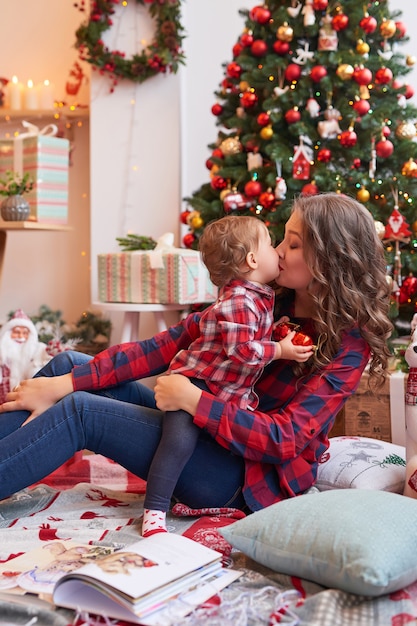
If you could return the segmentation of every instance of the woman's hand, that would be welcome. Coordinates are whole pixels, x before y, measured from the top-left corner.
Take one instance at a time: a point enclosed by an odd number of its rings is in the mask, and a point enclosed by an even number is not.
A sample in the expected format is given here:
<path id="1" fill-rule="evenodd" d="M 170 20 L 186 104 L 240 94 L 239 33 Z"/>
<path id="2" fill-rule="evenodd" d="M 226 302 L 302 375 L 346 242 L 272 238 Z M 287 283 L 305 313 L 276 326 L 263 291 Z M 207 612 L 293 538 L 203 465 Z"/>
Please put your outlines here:
<path id="1" fill-rule="evenodd" d="M 195 415 L 199 401 L 201 397 L 202 391 L 197 387 L 187 378 L 180 374 L 170 374 L 158 378 L 154 389 L 156 403 L 158 408 L 163 411 L 167 411 L 182 410 L 186 411 L 192 415 Z"/>
<path id="2" fill-rule="evenodd" d="M 23 425 L 26 424 L 49 408 L 66 395 L 73 391 L 72 374 L 70 373 L 61 376 L 51 377 L 42 377 L 25 380 L 23 381 L 7 394 L 5 402 L 0 405 L 0 413 L 19 410 L 26 410 L 30 412 L 30 415 Z"/>

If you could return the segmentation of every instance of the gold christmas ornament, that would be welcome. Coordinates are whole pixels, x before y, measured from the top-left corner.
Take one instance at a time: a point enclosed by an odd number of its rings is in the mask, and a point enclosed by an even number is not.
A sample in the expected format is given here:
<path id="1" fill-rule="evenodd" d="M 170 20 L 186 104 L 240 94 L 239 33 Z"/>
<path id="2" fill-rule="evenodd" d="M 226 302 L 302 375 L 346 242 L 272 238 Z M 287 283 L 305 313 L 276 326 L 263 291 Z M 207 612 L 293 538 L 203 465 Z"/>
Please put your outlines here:
<path id="1" fill-rule="evenodd" d="M 227 187 L 227 188 L 221 191 L 219 195 L 219 196 L 222 202 L 225 198 L 225 197 L 231 193 L 232 193 L 232 191 L 231 187 Z"/>
<path id="2" fill-rule="evenodd" d="M 194 230 L 196 230 L 200 228 L 204 225 L 204 220 L 202 219 L 200 214 L 196 215 L 190 220 L 190 227 Z"/>
<path id="3" fill-rule="evenodd" d="M 411 225 L 411 226 L 413 233 L 416 233 L 417 231 L 417 221 L 414 221 Z"/>
<path id="4" fill-rule="evenodd" d="M 364 55 L 368 54 L 370 49 L 370 47 L 366 42 L 361 39 L 357 42 L 356 50 L 359 54 Z"/>
<path id="5" fill-rule="evenodd" d="M 201 212 L 194 210 L 190 212 L 186 219 L 188 226 L 192 227 L 192 223 L 195 218 L 200 217 L 200 213 Z"/>
<path id="6" fill-rule="evenodd" d="M 417 133 L 417 130 L 415 124 L 411 122 L 403 121 L 398 126 L 395 132 L 396 136 L 401 139 L 411 139 L 415 137 Z"/>
<path id="7" fill-rule="evenodd" d="M 380 32 L 383 37 L 388 38 L 392 37 L 396 32 L 397 27 L 396 26 L 395 21 L 391 19 L 384 19 L 380 26 Z"/>
<path id="8" fill-rule="evenodd" d="M 217 175 L 217 171 L 218 172 L 220 168 L 217 164 L 213 164 L 210 170 L 210 178 L 212 178 Z"/>
<path id="9" fill-rule="evenodd" d="M 359 189 L 356 195 L 357 200 L 362 203 L 366 203 L 370 198 L 370 194 L 368 190 L 366 188 L 362 187 Z"/>
<path id="10" fill-rule="evenodd" d="M 263 128 L 262 128 L 259 134 L 260 134 L 261 138 L 265 140 L 267 140 L 271 139 L 274 133 L 272 128 L 271 126 L 267 126 Z"/>
<path id="11" fill-rule="evenodd" d="M 225 156 L 234 155 L 239 154 L 242 150 L 242 145 L 237 137 L 228 137 L 222 141 L 219 147 L 222 152 Z"/>
<path id="12" fill-rule="evenodd" d="M 403 176 L 409 177 L 413 177 L 417 176 L 417 164 L 411 157 L 403 166 L 401 172 Z"/>
<path id="13" fill-rule="evenodd" d="M 336 72 L 337 76 L 343 80 L 349 80 L 353 77 L 354 69 L 352 65 L 345 63 L 346 64 L 342 64 L 337 68 Z"/>
<path id="14" fill-rule="evenodd" d="M 291 42 L 293 38 L 294 33 L 292 28 L 289 26 L 287 22 L 284 22 L 284 24 L 280 26 L 277 30 L 277 31 L 276 35 L 279 40 L 286 42 Z"/>
<path id="15" fill-rule="evenodd" d="M 380 221 L 375 221 L 374 223 L 378 237 L 382 240 L 385 234 L 385 225 Z"/>
<path id="16" fill-rule="evenodd" d="M 416 57 L 412 55 L 407 55 L 406 60 L 406 61 L 407 66 L 413 66 L 416 62 Z"/>
<path id="17" fill-rule="evenodd" d="M 239 84 L 239 88 L 241 92 L 244 92 L 250 89 L 250 86 L 248 82 L 246 81 L 241 81 Z"/>

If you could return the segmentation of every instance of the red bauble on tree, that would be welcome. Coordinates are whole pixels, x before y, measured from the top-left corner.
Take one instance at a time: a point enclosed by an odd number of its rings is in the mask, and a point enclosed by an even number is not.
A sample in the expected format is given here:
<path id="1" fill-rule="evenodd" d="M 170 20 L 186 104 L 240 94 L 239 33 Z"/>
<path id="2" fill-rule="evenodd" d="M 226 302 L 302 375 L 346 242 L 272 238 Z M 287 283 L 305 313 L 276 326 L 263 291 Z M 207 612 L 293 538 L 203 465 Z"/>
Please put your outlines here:
<path id="1" fill-rule="evenodd" d="M 213 176 L 210 183 L 211 187 L 215 190 L 222 190 L 226 188 L 227 186 L 227 182 L 223 177 L 219 176 Z"/>
<path id="2" fill-rule="evenodd" d="M 260 205 L 261 204 L 265 209 L 270 209 L 275 205 L 276 199 L 274 194 L 270 189 L 260 194 L 258 200 Z"/>
<path id="3" fill-rule="evenodd" d="M 226 70 L 226 74 L 231 78 L 236 78 L 236 79 L 240 78 L 241 74 L 242 74 L 242 70 L 241 66 L 237 63 L 236 62 L 232 62 L 227 65 Z"/>
<path id="4" fill-rule="evenodd" d="M 327 71 L 325 67 L 321 65 L 313 66 L 310 72 L 311 79 L 315 82 L 319 82 L 327 75 Z"/>
<path id="5" fill-rule="evenodd" d="M 356 145 L 357 141 L 357 136 L 354 130 L 350 129 L 343 131 L 340 135 L 340 142 L 342 146 L 347 147 L 352 147 Z"/>
<path id="6" fill-rule="evenodd" d="M 402 38 L 405 36 L 407 29 L 405 25 L 402 21 L 397 21 L 395 22 L 396 30 L 396 34 L 398 38 Z"/>
<path id="7" fill-rule="evenodd" d="M 248 31 L 250 32 L 243 33 L 241 37 L 240 38 L 240 42 L 243 47 L 250 47 L 252 44 L 254 40 L 254 38 L 252 32 Z"/>
<path id="8" fill-rule="evenodd" d="M 328 0 L 313 0 L 313 9 L 316 11 L 322 11 L 327 9 L 328 5 Z"/>
<path id="9" fill-rule="evenodd" d="M 301 192 L 304 196 L 316 195 L 319 193 L 319 189 L 315 183 L 313 182 L 307 184 L 302 187 Z"/>
<path id="10" fill-rule="evenodd" d="M 387 158 L 391 156 L 394 150 L 394 146 L 392 142 L 384 138 L 375 144 L 376 155 L 381 158 Z"/>
<path id="11" fill-rule="evenodd" d="M 359 116 L 363 116 L 367 114 L 370 110 L 370 106 L 369 101 L 364 99 L 360 99 L 360 100 L 355 101 L 353 105 L 353 108 Z"/>
<path id="12" fill-rule="evenodd" d="M 260 24 L 265 24 L 270 20 L 271 16 L 271 14 L 268 8 L 264 6 L 255 6 L 250 12 L 250 18 L 254 21 L 258 22 Z"/>
<path id="13" fill-rule="evenodd" d="M 317 156 L 317 161 L 325 163 L 330 162 L 331 158 L 331 153 L 330 149 L 326 148 L 323 148 L 318 151 Z"/>
<path id="14" fill-rule="evenodd" d="M 216 116 L 218 116 L 222 114 L 223 112 L 223 107 L 221 104 L 217 103 L 216 103 L 212 106 L 211 110 L 212 114 Z"/>
<path id="15" fill-rule="evenodd" d="M 196 239 L 195 235 L 192 233 L 189 233 L 185 234 L 182 241 L 183 241 L 183 245 L 187 248 L 191 248 Z"/>
<path id="16" fill-rule="evenodd" d="M 261 126 L 263 127 L 268 125 L 270 122 L 271 121 L 270 116 L 267 112 L 261 112 L 257 117 L 257 123 Z"/>
<path id="17" fill-rule="evenodd" d="M 359 21 L 359 26 L 363 29 L 365 33 L 370 34 L 374 32 L 376 30 L 377 26 L 377 20 L 373 17 L 368 14 L 367 14 Z"/>
<path id="18" fill-rule="evenodd" d="M 258 39 L 253 42 L 251 46 L 251 52 L 254 56 L 259 57 L 265 56 L 268 51 L 268 47 L 265 41 L 261 39 Z"/>
<path id="19" fill-rule="evenodd" d="M 192 211 L 187 210 L 180 213 L 180 220 L 182 224 L 186 225 L 188 224 L 187 220 L 191 212 Z"/>
<path id="20" fill-rule="evenodd" d="M 238 42 L 233 46 L 232 51 L 233 57 L 235 58 L 237 57 L 242 53 L 243 47 L 240 42 Z"/>
<path id="21" fill-rule="evenodd" d="M 272 44 L 273 49 L 278 55 L 283 56 L 287 54 L 289 52 L 290 48 L 290 44 L 287 42 L 278 39 Z"/>
<path id="22" fill-rule="evenodd" d="M 352 77 L 359 85 L 363 85 L 364 86 L 370 84 L 372 81 L 372 72 L 367 68 L 360 66 L 362 67 L 356 67 L 354 70 Z"/>
<path id="23" fill-rule="evenodd" d="M 260 195 L 262 191 L 262 185 L 257 181 L 253 180 L 246 183 L 244 189 L 245 195 L 251 198 L 256 197 Z"/>
<path id="24" fill-rule="evenodd" d="M 244 92 L 241 96 L 241 103 L 244 108 L 250 108 L 256 105 L 258 101 L 258 97 L 255 93 L 251 91 L 246 91 L 248 92 Z"/>
<path id="25" fill-rule="evenodd" d="M 285 79 L 290 82 L 295 81 L 296 81 L 300 78 L 301 74 L 301 67 L 294 63 L 290 63 L 285 70 L 284 75 Z"/>
<path id="26" fill-rule="evenodd" d="M 297 107 L 294 107 L 294 108 L 287 111 L 284 116 L 288 124 L 291 124 L 296 123 L 301 120 L 301 115 Z"/>
<path id="27" fill-rule="evenodd" d="M 334 30 L 339 31 L 346 29 L 349 23 L 349 19 L 347 15 L 340 12 L 333 17 L 332 21 L 332 25 Z"/>
<path id="28" fill-rule="evenodd" d="M 390 69 L 386 67 L 381 67 L 383 68 L 378 69 L 375 74 L 375 83 L 378 84 L 387 84 L 392 81 L 393 77 L 393 73 Z"/>

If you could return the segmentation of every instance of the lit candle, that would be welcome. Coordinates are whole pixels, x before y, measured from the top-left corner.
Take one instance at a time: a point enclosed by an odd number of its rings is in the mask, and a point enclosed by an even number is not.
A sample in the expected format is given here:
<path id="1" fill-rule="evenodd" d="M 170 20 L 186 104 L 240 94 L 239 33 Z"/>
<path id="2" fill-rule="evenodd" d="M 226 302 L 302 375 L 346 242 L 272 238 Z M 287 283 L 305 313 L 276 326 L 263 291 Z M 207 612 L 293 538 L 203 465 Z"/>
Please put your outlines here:
<path id="1" fill-rule="evenodd" d="M 38 109 L 38 102 L 37 93 L 32 80 L 28 80 L 27 85 L 25 92 L 25 109 L 30 110 L 34 110 Z"/>
<path id="2" fill-rule="evenodd" d="M 39 108 L 43 110 L 48 110 L 53 109 L 54 105 L 54 95 L 53 90 L 54 92 L 53 86 L 48 79 L 44 81 L 44 82 L 40 84 L 38 88 L 39 102 Z"/>
<path id="3" fill-rule="evenodd" d="M 22 102 L 22 85 L 18 81 L 17 76 L 13 76 L 11 82 L 10 80 L 7 86 L 7 90 L 8 102 L 10 109 L 15 110 L 20 110 Z"/>

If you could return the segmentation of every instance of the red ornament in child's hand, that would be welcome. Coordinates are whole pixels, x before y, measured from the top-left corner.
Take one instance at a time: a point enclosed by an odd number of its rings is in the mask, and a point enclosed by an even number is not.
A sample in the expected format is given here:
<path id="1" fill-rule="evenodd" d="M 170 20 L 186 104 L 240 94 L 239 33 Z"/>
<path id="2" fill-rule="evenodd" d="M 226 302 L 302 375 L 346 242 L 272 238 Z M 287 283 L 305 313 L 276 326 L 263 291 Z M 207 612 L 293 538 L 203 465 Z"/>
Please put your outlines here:
<path id="1" fill-rule="evenodd" d="M 300 332 L 296 332 L 295 336 L 293 337 L 292 342 L 295 345 L 312 346 L 313 344 L 312 338 L 305 334 Z"/>
<path id="2" fill-rule="evenodd" d="M 298 325 L 290 323 L 282 322 L 275 327 L 274 332 L 274 340 L 279 341 L 285 338 L 290 331 L 297 330 L 291 342 L 295 345 L 314 346 L 312 339 L 304 333 L 297 331 Z"/>

